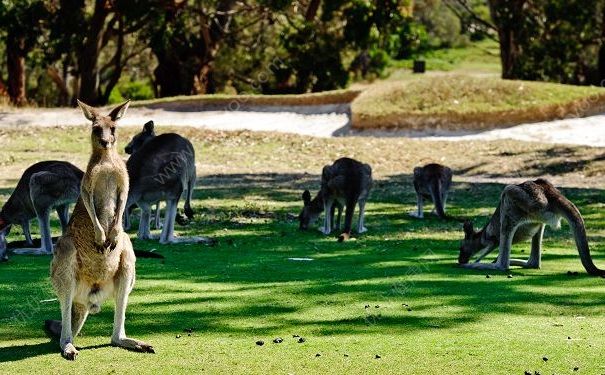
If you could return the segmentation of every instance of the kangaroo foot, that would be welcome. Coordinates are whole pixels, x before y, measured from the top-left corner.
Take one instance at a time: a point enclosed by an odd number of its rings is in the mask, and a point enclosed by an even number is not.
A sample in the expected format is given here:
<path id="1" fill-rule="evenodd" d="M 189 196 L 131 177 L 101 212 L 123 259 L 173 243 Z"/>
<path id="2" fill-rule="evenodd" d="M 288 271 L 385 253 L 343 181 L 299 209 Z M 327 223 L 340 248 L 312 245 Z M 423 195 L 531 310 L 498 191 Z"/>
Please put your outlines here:
<path id="1" fill-rule="evenodd" d="M 127 338 L 121 339 L 112 339 L 112 345 L 124 348 L 124 349 L 131 350 L 139 352 L 151 353 L 155 353 L 154 347 L 147 343 L 135 339 Z"/>
<path id="2" fill-rule="evenodd" d="M 48 252 L 45 248 L 19 248 L 11 250 L 14 254 L 23 255 L 52 255 L 52 251 Z"/>
<path id="3" fill-rule="evenodd" d="M 70 360 L 72 361 L 76 359 L 76 358 L 79 353 L 76 349 L 72 343 L 67 343 L 64 347 L 62 351 L 62 355 L 65 359 Z"/>

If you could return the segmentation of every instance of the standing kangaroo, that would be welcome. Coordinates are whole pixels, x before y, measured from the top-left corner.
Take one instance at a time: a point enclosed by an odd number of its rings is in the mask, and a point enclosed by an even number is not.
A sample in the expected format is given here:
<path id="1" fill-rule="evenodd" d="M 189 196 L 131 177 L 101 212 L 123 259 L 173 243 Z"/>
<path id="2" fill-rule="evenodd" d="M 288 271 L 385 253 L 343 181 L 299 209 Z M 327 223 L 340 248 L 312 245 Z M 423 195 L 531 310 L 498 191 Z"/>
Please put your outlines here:
<path id="1" fill-rule="evenodd" d="M 342 242 L 350 237 L 352 222 L 355 206 L 359 204 L 359 217 L 357 229 L 358 233 L 363 233 L 368 230 L 364 227 L 365 205 L 372 185 L 371 166 L 349 158 L 342 158 L 337 160 L 331 165 L 324 166 L 321 181 L 321 189 L 314 200 L 310 200 L 310 194 L 307 190 L 303 194 L 304 205 L 303 210 L 299 217 L 301 229 L 306 229 L 309 223 L 323 211 L 325 211 L 324 224 L 322 231 L 326 235 L 330 234 L 334 225 L 333 220 L 334 211 L 338 208 L 338 226 L 340 222 L 340 207 L 345 206 L 345 228 L 337 241 Z"/>
<path id="2" fill-rule="evenodd" d="M 529 268 L 541 268 L 542 239 L 546 225 L 559 229 L 561 218 L 565 218 L 571 227 L 582 264 L 588 273 L 592 275 L 605 276 L 605 271 L 596 267 L 590 254 L 583 218 L 575 205 L 564 196 L 549 182 L 543 179 L 528 181 L 518 185 L 507 185 L 501 195 L 500 202 L 490 220 L 482 230 L 475 232 L 470 221 L 464 223 L 465 237 L 461 244 L 458 262 L 465 268 L 484 269 L 508 270 L 511 265 Z M 512 244 L 531 239 L 531 252 L 528 260 L 510 259 Z M 495 263 L 480 263 L 481 259 L 495 249 L 499 247 L 499 253 Z M 478 253 L 478 259 L 473 263 L 469 263 L 469 258 Z"/>
<path id="3" fill-rule="evenodd" d="M 92 153 L 81 186 L 81 194 L 76 204 L 65 235 L 57 241 L 51 266 L 51 281 L 61 306 L 61 321 L 46 321 L 46 328 L 52 333 L 60 336 L 60 345 L 63 356 L 69 360 L 74 360 L 78 354 L 73 342 L 74 337 L 78 335 L 89 313 L 93 314 L 99 312 L 102 302 L 112 295 L 115 299 L 114 325 L 111 341 L 113 345 L 128 349 L 146 352 L 154 352 L 153 347 L 147 343 L 126 337 L 124 325 L 128 296 L 134 286 L 135 276 L 135 255 L 129 238 L 122 228 L 122 219 L 127 199 L 129 184 L 128 175 L 125 164 L 116 150 L 116 121 L 124 115 L 129 103 L 128 101 L 112 110 L 108 116 L 101 115 L 96 109 L 78 101 L 85 117 L 92 122 Z"/>
<path id="4" fill-rule="evenodd" d="M 184 211 L 189 220 L 193 218 L 194 213 L 191 207 L 191 201 L 196 181 L 195 151 L 190 141 L 176 133 L 170 133 L 155 135 L 153 121 L 144 124 L 143 130 L 132 139 L 125 151 L 132 154 L 126 163 L 130 179 L 130 189 L 126 206 L 128 208 L 135 204 L 141 208 L 141 215 L 138 234 L 138 239 L 152 239 L 149 222 L 151 206 L 163 200 L 166 200 L 166 211 L 164 224 L 159 239 L 160 243 L 206 242 L 211 241 L 204 237 L 174 238 L 174 224 L 177 217 L 177 206 L 182 194 L 186 192 Z"/>
<path id="5" fill-rule="evenodd" d="M 411 212 L 410 216 L 418 218 L 424 218 L 423 210 L 424 200 L 429 198 L 434 204 L 434 211 L 440 219 L 446 219 L 445 208 L 448 195 L 452 180 L 452 172 L 450 168 L 436 163 L 432 163 L 421 167 L 416 167 L 414 170 L 413 184 L 417 195 L 417 211 Z"/>
<path id="6" fill-rule="evenodd" d="M 58 161 L 45 161 L 34 164 L 26 169 L 10 197 L 0 211 L 0 262 L 8 259 L 6 252 L 7 246 L 6 237 L 10 232 L 12 224 L 17 224 L 22 226 L 27 245 L 33 248 L 22 248 L 14 249 L 13 252 L 20 254 L 52 255 L 53 248 L 50 226 L 50 212 L 55 209 L 59 217 L 63 234 L 66 233 L 69 216 L 69 205 L 75 202 L 79 196 L 80 184 L 83 174 L 81 170 L 68 162 Z M 32 218 L 37 218 L 39 223 L 41 238 L 41 248 L 34 248 L 29 225 Z"/>

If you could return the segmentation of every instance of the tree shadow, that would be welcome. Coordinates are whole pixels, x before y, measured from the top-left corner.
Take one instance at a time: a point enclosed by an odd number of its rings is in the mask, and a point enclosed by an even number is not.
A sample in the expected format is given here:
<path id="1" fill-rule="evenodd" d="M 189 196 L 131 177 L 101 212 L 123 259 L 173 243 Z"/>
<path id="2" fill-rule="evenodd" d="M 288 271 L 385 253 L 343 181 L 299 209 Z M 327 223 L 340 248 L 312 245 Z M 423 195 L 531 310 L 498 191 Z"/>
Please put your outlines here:
<path id="1" fill-rule="evenodd" d="M 319 335 L 363 335 L 369 332 L 389 332 L 405 334 L 422 330 L 461 327 L 500 315 L 535 316 L 555 305 L 590 316 L 598 316 L 601 281 L 584 274 L 575 250 L 562 252 L 559 247 L 574 246 L 567 231 L 547 231 L 543 270 L 512 269 L 510 278 L 496 272 L 488 279 L 485 271 L 472 271 L 456 267 L 459 241 L 462 237 L 461 224 L 454 220 L 440 220 L 429 215 L 424 221 L 409 217 L 407 211 L 416 204 L 411 174 L 399 174 L 376 180 L 367 208 L 368 232 L 344 243 L 337 243 L 335 236 L 324 236 L 316 231 L 299 232 L 297 223 L 286 214 L 300 210 L 302 189 L 318 189 L 320 175 L 267 173 L 263 174 L 214 175 L 202 178 L 193 198 L 198 217 L 191 225 L 177 229 L 182 234 L 209 234 L 219 239 L 217 246 L 189 245 L 161 245 L 154 241 L 134 241 L 136 248 L 155 249 L 166 257 L 163 262 L 141 259 L 137 263 L 137 283 L 131 297 L 126 328 L 135 337 L 142 334 L 175 335 L 192 326 L 197 334 L 217 333 L 246 337 L 258 332 L 282 334 L 304 331 Z M 32 293 L 48 283 L 48 260 L 15 256 L 0 274 L 1 301 L 0 320 L 9 318 L 12 311 L 23 306 L 22 295 L 12 292 L 16 282 L 23 294 Z M 486 221 L 495 209 L 503 184 L 454 183 L 448 208 L 453 215 L 475 215 L 478 224 Z M 589 229 L 601 226 L 598 201 L 604 192 L 594 189 L 564 189 L 564 193 L 580 206 Z M 58 316 L 58 305 L 42 305 L 24 322 L 0 328 L 0 335 L 18 328 L 38 338 L 39 321 Z M 9 361 L 58 351 L 56 346 L 46 343 L 31 346 L 0 348 L 0 360 Z M 83 329 L 86 335 L 106 336 L 111 331 L 113 311 L 110 304 L 97 316 L 91 317 Z M 515 257 L 528 257 L 529 243 L 514 248 Z M 335 314 L 315 313 L 323 306 L 337 306 Z M 597 260 L 603 257 L 605 248 L 598 245 L 593 253 Z M 561 267 L 580 271 L 579 276 L 569 277 Z M 306 262 L 295 261 L 291 258 L 311 258 Z M 599 234 L 590 241 L 602 239 Z"/>

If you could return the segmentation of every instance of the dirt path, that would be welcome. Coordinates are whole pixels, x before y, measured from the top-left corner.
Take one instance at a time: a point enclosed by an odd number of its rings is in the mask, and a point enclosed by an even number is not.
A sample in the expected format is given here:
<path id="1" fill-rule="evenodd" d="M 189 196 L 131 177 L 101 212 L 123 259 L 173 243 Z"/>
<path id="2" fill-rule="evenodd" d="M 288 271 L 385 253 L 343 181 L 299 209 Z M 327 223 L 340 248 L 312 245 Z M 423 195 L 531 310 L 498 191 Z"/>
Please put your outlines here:
<path id="1" fill-rule="evenodd" d="M 236 130 L 269 131 L 298 134 L 319 137 L 346 136 L 406 137 L 430 140 L 444 140 L 453 141 L 510 139 L 548 143 L 584 145 L 588 146 L 605 147 L 605 114 L 583 118 L 573 118 L 541 123 L 526 124 L 503 129 L 498 129 L 475 133 L 456 133 L 445 131 L 418 132 L 392 131 L 353 131 L 350 127 L 349 104 L 336 105 L 285 107 L 251 107 L 244 111 L 214 110 L 205 111 L 189 110 L 183 108 L 175 109 L 150 108 L 142 107 L 131 108 L 121 124 L 125 126 L 139 126 L 152 119 L 158 126 L 188 126 L 216 130 Z M 85 126 L 86 122 L 78 109 L 72 108 L 58 109 L 29 109 L 0 111 L 0 127 L 31 126 Z"/>

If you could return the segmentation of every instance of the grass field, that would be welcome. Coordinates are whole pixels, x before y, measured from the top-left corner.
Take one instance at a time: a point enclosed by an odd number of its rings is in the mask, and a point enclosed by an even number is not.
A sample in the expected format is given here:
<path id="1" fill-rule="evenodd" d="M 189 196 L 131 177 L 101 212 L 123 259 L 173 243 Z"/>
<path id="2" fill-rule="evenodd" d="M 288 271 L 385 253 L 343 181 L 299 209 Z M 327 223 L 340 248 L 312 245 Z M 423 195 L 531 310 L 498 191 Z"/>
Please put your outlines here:
<path id="1" fill-rule="evenodd" d="M 216 132 L 182 129 L 196 146 L 199 181 L 195 196 L 196 221 L 178 229 L 178 235 L 205 234 L 220 240 L 214 248 L 201 245 L 163 246 L 151 241 L 134 241 L 135 249 L 156 249 L 166 260 L 138 259 L 138 279 L 127 311 L 127 334 L 153 343 L 157 355 L 135 353 L 108 346 L 114 305 L 107 302 L 100 314 L 89 318 L 75 344 L 82 349 L 76 363 L 67 362 L 60 357 L 57 343 L 44 336 L 42 320 L 59 317 L 59 307 L 50 288 L 47 258 L 16 256 L 0 266 L 0 373 L 81 373 L 93 369 L 97 373 L 311 373 L 483 373 L 603 373 L 602 349 L 605 344 L 603 306 L 604 280 L 585 275 L 565 223 L 561 231 L 547 230 L 542 270 L 515 269 L 507 274 L 467 271 L 455 266 L 462 225 L 455 220 L 440 221 L 430 215 L 423 222 L 409 217 L 415 201 L 410 175 L 414 166 L 432 161 L 447 163 L 457 173 L 448 212 L 457 217 L 475 217 L 475 225 L 483 224 L 494 209 L 503 186 L 493 181 L 549 175 L 579 207 L 586 221 L 592 252 L 598 265 L 605 267 L 604 173 L 605 153 L 603 149 L 555 146 L 507 141 L 450 143 L 386 138 L 343 138 L 319 139 L 288 135 Z M 299 233 L 297 223 L 287 218 L 301 209 L 300 193 L 306 188 L 317 191 L 321 166 L 345 154 L 373 164 L 375 184 L 368 206 L 366 222 L 369 232 L 343 244 L 314 230 Z M 0 156 L 0 201 L 4 203 L 26 165 L 45 159 L 70 160 L 83 168 L 89 153 L 87 128 L 0 130 L 3 152 Z M 527 257 L 529 244 L 513 248 L 516 257 Z M 120 132 L 122 147 L 134 130 Z M 19 230 L 13 230 L 9 240 L 23 239 Z M 307 257 L 315 260 L 304 262 L 288 260 Z M 54 234 L 59 234 L 57 221 L 53 222 Z M 577 276 L 568 276 L 567 271 L 579 271 Z M 280 336 L 284 343 L 271 343 Z M 303 336 L 302 344 L 293 335 Z"/>
<path id="2" fill-rule="evenodd" d="M 401 79 L 378 82 L 366 88 L 363 92 L 352 104 L 352 126 L 359 129 L 390 128 L 413 130 L 435 129 L 454 130 L 464 130 L 489 129 L 539 121 L 547 121 L 569 117 L 579 117 L 602 112 L 605 108 L 605 89 L 595 87 L 564 85 L 551 83 L 504 80 L 498 77 L 448 73 L 438 74 L 434 73 L 426 76 L 411 75 Z"/>

